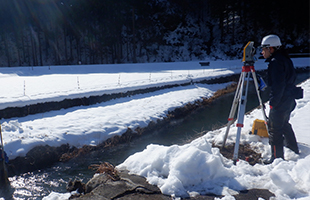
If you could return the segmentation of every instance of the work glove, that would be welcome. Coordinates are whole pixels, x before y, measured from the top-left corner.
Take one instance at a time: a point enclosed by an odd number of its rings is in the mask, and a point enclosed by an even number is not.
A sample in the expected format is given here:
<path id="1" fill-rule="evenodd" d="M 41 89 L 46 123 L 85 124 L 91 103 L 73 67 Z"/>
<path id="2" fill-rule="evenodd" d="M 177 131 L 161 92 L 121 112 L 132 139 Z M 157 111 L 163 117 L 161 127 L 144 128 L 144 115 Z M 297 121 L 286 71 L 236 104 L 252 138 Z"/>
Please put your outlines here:
<path id="1" fill-rule="evenodd" d="M 258 88 L 260 91 L 264 91 L 265 90 L 267 86 L 262 77 L 258 74 L 257 73 L 257 78 L 256 76 L 258 84 Z"/>

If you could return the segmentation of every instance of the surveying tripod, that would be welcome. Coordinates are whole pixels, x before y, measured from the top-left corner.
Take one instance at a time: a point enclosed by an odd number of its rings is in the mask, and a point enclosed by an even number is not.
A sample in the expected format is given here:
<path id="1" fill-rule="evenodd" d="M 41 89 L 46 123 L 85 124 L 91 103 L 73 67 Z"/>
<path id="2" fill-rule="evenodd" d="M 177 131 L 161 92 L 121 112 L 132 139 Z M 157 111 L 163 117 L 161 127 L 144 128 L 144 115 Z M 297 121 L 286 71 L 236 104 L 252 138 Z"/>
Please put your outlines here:
<path id="1" fill-rule="evenodd" d="M 263 115 L 266 127 L 268 132 L 267 122 L 267 118 L 261 98 L 259 92 L 259 88 L 257 79 L 254 67 L 255 58 L 254 57 L 254 50 L 253 46 L 254 42 L 250 41 L 244 48 L 243 53 L 243 65 L 242 70 L 237 87 L 232 105 L 229 116 L 228 121 L 227 127 L 222 146 L 224 149 L 227 138 L 230 127 L 234 121 L 234 118 L 238 104 L 239 104 L 237 119 L 237 125 L 236 123 L 237 129 L 236 142 L 235 144 L 233 158 L 234 164 L 236 164 L 238 157 L 239 146 L 241 130 L 243 126 L 244 117 L 247 99 L 248 90 L 250 75 L 251 71 L 254 82 L 258 98 Z"/>

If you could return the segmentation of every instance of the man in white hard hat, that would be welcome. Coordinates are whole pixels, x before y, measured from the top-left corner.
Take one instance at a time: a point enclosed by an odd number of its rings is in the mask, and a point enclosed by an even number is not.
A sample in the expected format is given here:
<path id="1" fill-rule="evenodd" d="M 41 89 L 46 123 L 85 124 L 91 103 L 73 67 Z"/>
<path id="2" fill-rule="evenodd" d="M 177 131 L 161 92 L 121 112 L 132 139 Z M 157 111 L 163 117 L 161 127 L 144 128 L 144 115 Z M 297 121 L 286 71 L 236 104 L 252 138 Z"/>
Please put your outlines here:
<path id="1" fill-rule="evenodd" d="M 280 38 L 276 35 L 268 35 L 262 39 L 261 45 L 262 49 L 262 54 L 268 63 L 268 85 L 271 89 L 269 102 L 270 108 L 268 124 L 269 134 L 269 143 L 271 146 L 271 158 L 263 162 L 266 164 L 271 164 L 275 158 L 280 158 L 284 159 L 284 154 L 283 147 L 284 145 L 293 151 L 298 154 L 299 150 L 294 132 L 290 123 L 289 122 L 291 112 L 296 108 L 295 96 L 296 86 L 295 87 L 296 74 L 295 69 L 291 60 L 285 50 L 281 47 L 282 45 Z"/>

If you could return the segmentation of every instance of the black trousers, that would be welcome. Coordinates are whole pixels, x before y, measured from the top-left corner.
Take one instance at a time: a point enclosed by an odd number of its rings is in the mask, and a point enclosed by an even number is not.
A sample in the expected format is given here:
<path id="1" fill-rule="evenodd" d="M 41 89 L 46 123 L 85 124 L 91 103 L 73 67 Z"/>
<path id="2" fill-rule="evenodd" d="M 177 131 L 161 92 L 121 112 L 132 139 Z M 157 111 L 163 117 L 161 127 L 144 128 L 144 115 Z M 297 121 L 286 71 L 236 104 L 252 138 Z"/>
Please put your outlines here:
<path id="1" fill-rule="evenodd" d="M 299 152 L 296 139 L 295 134 L 290 123 L 289 122 L 291 112 L 295 109 L 296 105 L 295 99 L 291 98 L 292 97 L 288 97 L 283 101 L 282 101 L 280 106 L 277 107 L 270 110 L 269 117 L 268 125 L 269 131 L 269 144 L 276 147 L 281 150 L 281 148 L 283 149 L 283 145 L 285 145 L 296 153 L 298 153 Z M 281 153 L 283 154 L 283 150 L 282 151 Z"/>

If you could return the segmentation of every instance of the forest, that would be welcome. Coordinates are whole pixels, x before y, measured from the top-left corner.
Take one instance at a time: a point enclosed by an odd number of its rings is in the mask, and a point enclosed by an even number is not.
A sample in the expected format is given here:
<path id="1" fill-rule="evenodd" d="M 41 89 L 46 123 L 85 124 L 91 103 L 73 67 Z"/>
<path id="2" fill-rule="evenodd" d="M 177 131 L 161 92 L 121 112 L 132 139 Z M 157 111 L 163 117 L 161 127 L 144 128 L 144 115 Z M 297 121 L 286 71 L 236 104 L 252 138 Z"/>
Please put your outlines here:
<path id="1" fill-rule="evenodd" d="M 277 34 L 281 39 L 284 46 L 292 53 L 309 52 L 309 0 L 288 1 L 276 0 L 271 1 L 263 0 L 257 1 L 239 0 L 120 0 L 0 0 L 0 67 L 88 64 L 159 62 L 168 62 L 213 59 L 225 59 L 240 58 L 242 51 L 242 47 L 250 40 L 255 42 L 255 46 L 259 47 L 262 37 L 269 34 Z"/>

